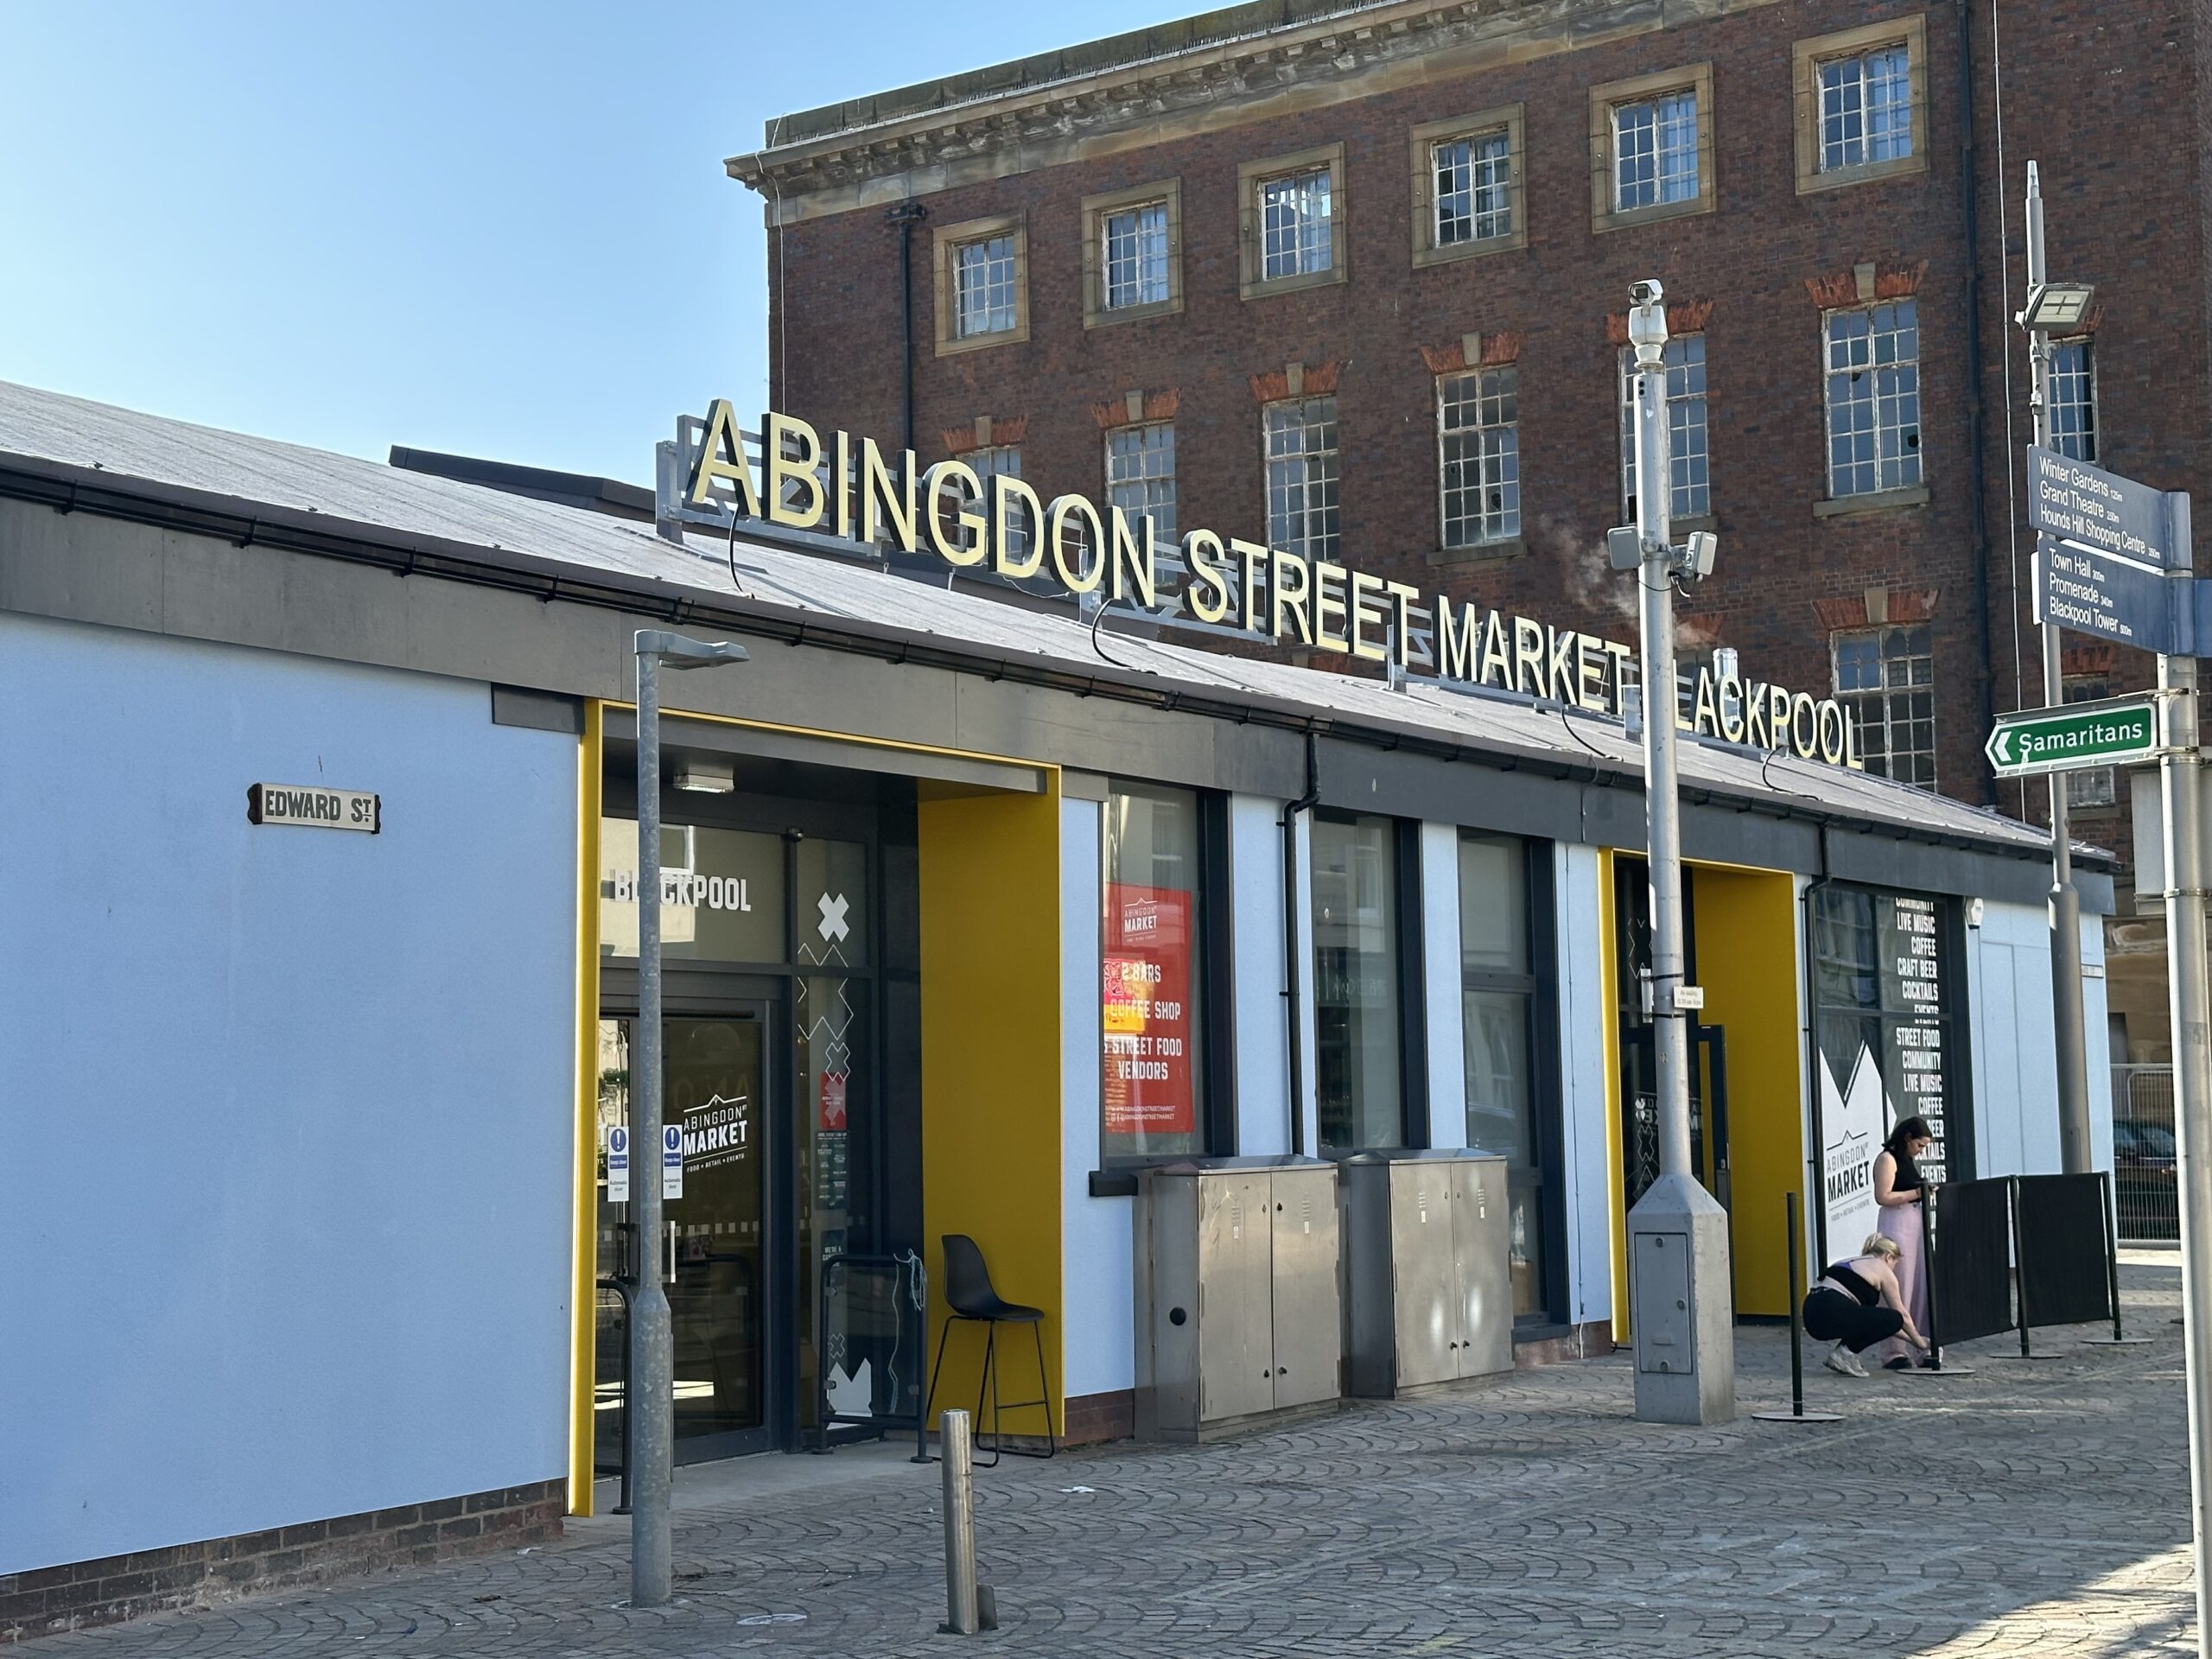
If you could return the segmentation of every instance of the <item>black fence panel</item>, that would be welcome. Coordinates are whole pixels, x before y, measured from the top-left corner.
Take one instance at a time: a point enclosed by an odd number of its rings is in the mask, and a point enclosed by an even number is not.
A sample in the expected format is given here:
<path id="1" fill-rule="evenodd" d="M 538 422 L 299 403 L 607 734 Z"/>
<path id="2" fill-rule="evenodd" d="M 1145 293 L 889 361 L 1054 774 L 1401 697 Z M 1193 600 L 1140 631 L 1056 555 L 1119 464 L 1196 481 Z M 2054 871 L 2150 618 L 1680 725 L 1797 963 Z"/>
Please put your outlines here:
<path id="1" fill-rule="evenodd" d="M 2016 1177 L 2022 1318 L 2030 1325 L 2039 1326 L 2110 1320 L 2113 1317 L 2102 1173 Z"/>
<path id="2" fill-rule="evenodd" d="M 1927 1218 L 1929 1237 L 1929 1277 L 1932 1338 L 1939 1344 L 1955 1344 L 2012 1330 L 2015 1325 L 2012 1307 L 2010 1237 L 2010 1179 L 1997 1179 L 1946 1184 L 1936 1188 Z"/>

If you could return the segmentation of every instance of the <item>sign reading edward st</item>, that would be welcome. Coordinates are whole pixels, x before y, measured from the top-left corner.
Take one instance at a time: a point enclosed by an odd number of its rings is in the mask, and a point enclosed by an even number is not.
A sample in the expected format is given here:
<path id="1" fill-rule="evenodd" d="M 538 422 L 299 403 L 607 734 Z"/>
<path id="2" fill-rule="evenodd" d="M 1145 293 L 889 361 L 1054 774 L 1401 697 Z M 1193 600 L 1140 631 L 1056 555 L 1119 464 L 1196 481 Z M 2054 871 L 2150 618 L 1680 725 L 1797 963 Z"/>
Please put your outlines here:
<path id="1" fill-rule="evenodd" d="M 1180 613 L 1264 640 L 1410 669 L 1418 621 L 1432 621 L 1434 671 L 1443 681 L 1503 690 L 1619 718 L 1632 646 L 1435 594 L 1427 605 L 1420 588 L 1336 563 L 1194 528 L 1180 537 L 1179 585 L 1164 591 L 1153 521 L 1071 492 L 1045 501 L 1018 475 L 982 475 L 956 457 L 920 468 L 915 457 L 837 429 L 828 442 L 805 421 L 772 411 L 764 416 L 757 479 L 731 403 L 715 400 L 682 488 L 684 508 L 831 535 L 869 547 L 887 543 L 909 556 L 930 552 L 954 569 L 983 569 L 1010 581 L 1051 580 L 1070 594 Z M 1859 769 L 1863 766 L 1851 713 L 1837 701 L 1703 671 L 1677 704 L 1678 725 L 1724 741 Z"/>

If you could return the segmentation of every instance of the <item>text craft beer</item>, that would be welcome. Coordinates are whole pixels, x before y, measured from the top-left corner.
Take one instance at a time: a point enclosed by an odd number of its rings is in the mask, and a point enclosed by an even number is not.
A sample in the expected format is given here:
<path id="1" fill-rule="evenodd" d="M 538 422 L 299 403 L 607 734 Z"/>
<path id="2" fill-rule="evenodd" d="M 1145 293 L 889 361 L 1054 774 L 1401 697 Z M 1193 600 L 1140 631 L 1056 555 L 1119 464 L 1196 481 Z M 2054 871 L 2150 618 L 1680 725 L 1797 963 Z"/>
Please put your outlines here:
<path id="1" fill-rule="evenodd" d="M 1045 502 L 1027 482 L 1012 474 L 982 475 L 957 458 L 921 467 L 912 451 L 886 453 L 874 441 L 834 430 L 829 446 L 807 422 L 770 410 L 763 418 L 760 480 L 746 454 L 731 403 L 713 402 L 683 500 L 693 510 L 726 505 L 738 516 L 874 546 L 884 537 L 908 556 L 931 551 L 953 569 L 983 569 L 1013 582 L 1048 575 L 1071 594 L 1103 593 L 1109 601 L 1174 610 L 1269 641 L 1410 669 L 1416 607 L 1434 619 L 1435 665 L 1440 680 L 1516 692 L 1620 719 L 1630 645 L 1435 594 L 1425 608 L 1418 588 L 1330 562 L 1193 528 L 1180 538 L 1184 586 L 1162 593 L 1153 520 L 1070 492 Z M 1702 671 L 1676 709 L 1680 728 L 1731 742 L 1863 770 L 1854 721 L 1840 701 Z"/>

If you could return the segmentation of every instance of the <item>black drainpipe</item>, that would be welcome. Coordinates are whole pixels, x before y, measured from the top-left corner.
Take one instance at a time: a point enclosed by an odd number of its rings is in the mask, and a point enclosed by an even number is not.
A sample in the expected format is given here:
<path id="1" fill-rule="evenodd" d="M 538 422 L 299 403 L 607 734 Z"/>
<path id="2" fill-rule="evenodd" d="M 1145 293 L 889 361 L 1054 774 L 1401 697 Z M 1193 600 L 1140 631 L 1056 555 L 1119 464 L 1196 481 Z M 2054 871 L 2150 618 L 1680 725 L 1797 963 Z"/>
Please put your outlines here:
<path id="1" fill-rule="evenodd" d="M 910 199 L 887 210 L 887 219 L 896 227 L 899 238 L 901 310 L 903 430 L 903 448 L 911 452 L 915 447 L 913 317 L 913 291 L 911 227 L 926 219 L 927 208 L 917 200 Z"/>
<path id="2" fill-rule="evenodd" d="M 1962 225 L 1966 249 L 1967 365 L 1972 395 L 1969 400 L 1970 493 L 1974 540 L 1973 579 L 1981 682 L 1981 729 L 1987 731 L 1994 725 L 1994 667 L 1990 605 L 1990 546 L 1986 500 L 1986 392 L 1980 326 L 1981 296 L 1979 271 L 1978 203 L 1972 92 L 1972 0 L 1959 0 L 1958 77 Z M 1994 773 L 1987 773 L 1983 790 L 1985 805 L 1997 806 L 1999 798 Z"/>
<path id="3" fill-rule="evenodd" d="M 1286 971 L 1284 993 L 1287 1026 L 1290 1109 L 1289 1139 L 1292 1155 L 1304 1154 L 1302 1024 L 1300 1014 L 1302 951 L 1296 922 L 1299 894 L 1296 825 L 1298 816 L 1315 805 L 1319 799 L 1316 737 L 1309 723 L 1306 734 L 1306 791 L 1287 804 L 1279 821 L 1283 833 Z"/>

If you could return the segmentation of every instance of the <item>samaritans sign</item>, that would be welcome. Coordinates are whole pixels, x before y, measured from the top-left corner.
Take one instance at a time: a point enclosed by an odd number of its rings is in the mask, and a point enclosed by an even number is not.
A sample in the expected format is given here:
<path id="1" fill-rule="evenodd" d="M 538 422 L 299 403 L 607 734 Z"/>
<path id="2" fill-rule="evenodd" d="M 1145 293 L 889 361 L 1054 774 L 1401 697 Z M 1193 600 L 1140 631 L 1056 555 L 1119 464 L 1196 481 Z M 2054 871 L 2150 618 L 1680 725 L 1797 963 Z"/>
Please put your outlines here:
<path id="1" fill-rule="evenodd" d="M 2014 777 L 2072 769 L 2145 761 L 2155 757 L 2159 748 L 2156 698 L 2150 695 L 2098 702 L 2027 711 L 2000 716 L 1985 748 L 1998 777 Z"/>
<path id="2" fill-rule="evenodd" d="M 1631 645 L 1480 606 L 1321 559 L 1196 528 L 1174 546 L 1179 569 L 1165 574 L 1153 520 L 1070 492 L 1045 501 L 1025 480 L 1008 474 L 983 474 L 956 457 L 922 467 L 912 451 L 887 452 L 874 441 L 835 430 L 827 440 L 804 420 L 772 411 L 764 416 L 759 461 L 748 457 L 731 403 L 715 400 L 696 441 L 682 438 L 679 515 L 697 523 L 748 519 L 939 559 L 951 570 L 981 570 L 1015 582 L 1042 579 L 1073 595 L 1091 594 L 1238 632 L 1263 641 L 1410 669 L 1418 622 L 1430 626 L 1438 677 L 1448 683 L 1494 688 L 1620 718 Z M 1840 702 L 1703 670 L 1677 703 L 1680 727 L 1732 743 L 1853 768 L 1863 767 L 1854 722 Z"/>

